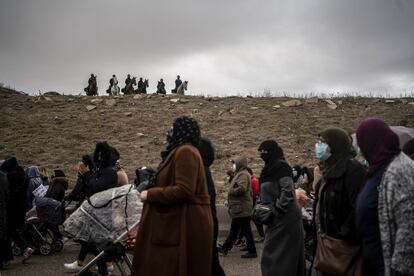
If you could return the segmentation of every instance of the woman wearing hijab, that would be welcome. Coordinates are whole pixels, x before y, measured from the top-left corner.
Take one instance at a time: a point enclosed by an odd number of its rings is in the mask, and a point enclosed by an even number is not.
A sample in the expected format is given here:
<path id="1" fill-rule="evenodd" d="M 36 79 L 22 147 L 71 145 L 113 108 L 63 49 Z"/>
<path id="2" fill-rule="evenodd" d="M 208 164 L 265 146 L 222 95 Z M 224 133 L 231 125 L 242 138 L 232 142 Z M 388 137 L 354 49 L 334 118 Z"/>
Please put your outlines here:
<path id="1" fill-rule="evenodd" d="M 357 130 L 357 143 L 363 155 L 370 165 L 365 180 L 365 184 L 359 195 L 357 203 L 357 228 L 362 240 L 364 275 L 384 275 L 388 276 L 397 275 L 414 275 L 414 169 L 414 163 L 408 156 L 401 152 L 398 137 L 383 120 L 371 118 L 362 122 Z"/>
<path id="2" fill-rule="evenodd" d="M 157 172 L 155 186 L 146 191 L 141 192 L 140 196 L 144 204 L 140 225 L 139 234 L 136 241 L 133 262 L 132 275 L 163 276 L 211 276 L 212 247 L 213 235 L 213 226 L 206 180 L 203 162 L 197 147 L 200 140 L 200 130 L 197 122 L 191 118 L 184 116 L 174 120 L 173 125 L 167 136 L 168 145 L 166 151 L 162 152 L 163 160 Z"/>
<path id="3" fill-rule="evenodd" d="M 315 219 L 318 226 L 318 231 L 323 233 L 330 237 L 344 241 L 348 244 L 357 244 L 355 224 L 355 201 L 362 184 L 365 171 L 362 165 L 351 157 L 351 141 L 347 132 L 339 128 L 328 128 L 321 132 L 319 136 L 319 140 L 315 146 L 315 153 L 320 162 L 321 178 L 316 187 L 316 206 Z M 331 275 L 324 271 L 319 268 L 323 275 Z"/>
<path id="4" fill-rule="evenodd" d="M 285 160 L 282 148 L 273 140 L 267 140 L 262 142 L 258 149 L 261 157 L 265 163 L 259 178 L 260 194 L 260 199 L 262 203 L 273 203 L 274 209 L 274 214 L 272 222 L 267 228 L 265 232 L 265 238 L 261 263 L 262 276 L 278 275 L 305 276 L 304 244 L 301 212 L 295 198 L 292 170 L 288 163 Z"/>
<path id="5" fill-rule="evenodd" d="M 213 237 L 212 260 L 212 276 L 225 276 L 225 273 L 223 269 L 220 264 L 218 253 L 217 245 L 218 231 L 218 223 L 216 205 L 216 193 L 214 181 L 210 169 L 210 167 L 213 163 L 215 159 L 215 150 L 213 145 L 211 141 L 206 137 L 201 137 L 200 142 L 198 148 L 204 164 L 209 196 L 210 196 L 210 207 L 212 215 L 213 225 Z"/>

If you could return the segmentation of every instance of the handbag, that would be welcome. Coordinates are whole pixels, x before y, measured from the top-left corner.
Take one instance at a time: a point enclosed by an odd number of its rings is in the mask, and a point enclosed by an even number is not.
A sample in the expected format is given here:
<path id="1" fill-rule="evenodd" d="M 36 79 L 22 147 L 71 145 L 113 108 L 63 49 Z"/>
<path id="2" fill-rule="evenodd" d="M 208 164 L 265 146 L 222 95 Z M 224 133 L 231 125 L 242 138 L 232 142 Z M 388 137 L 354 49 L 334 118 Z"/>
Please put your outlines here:
<path id="1" fill-rule="evenodd" d="M 314 268 L 321 272 L 322 272 L 334 275 L 349 276 L 362 276 L 362 256 L 360 246 L 357 244 L 352 244 L 346 241 L 329 236 L 322 231 L 321 223 L 319 219 L 319 214 L 320 202 L 316 208 L 317 240 L 316 252 L 314 260 Z M 320 188 L 319 195 L 320 199 L 322 191 L 325 185 Z"/>
<path id="2" fill-rule="evenodd" d="M 274 217 L 273 208 L 273 204 L 271 203 L 262 203 L 258 202 L 254 207 L 252 216 L 252 220 L 257 223 L 264 225 L 270 225 L 272 222 Z"/>
<path id="3" fill-rule="evenodd" d="M 314 262 L 314 267 L 319 271 L 335 275 L 344 275 L 355 276 L 362 275 L 362 256 L 360 250 L 360 246 L 358 245 L 351 244 L 346 241 L 334 238 L 322 233 L 318 233 L 318 241 L 315 259 Z"/>

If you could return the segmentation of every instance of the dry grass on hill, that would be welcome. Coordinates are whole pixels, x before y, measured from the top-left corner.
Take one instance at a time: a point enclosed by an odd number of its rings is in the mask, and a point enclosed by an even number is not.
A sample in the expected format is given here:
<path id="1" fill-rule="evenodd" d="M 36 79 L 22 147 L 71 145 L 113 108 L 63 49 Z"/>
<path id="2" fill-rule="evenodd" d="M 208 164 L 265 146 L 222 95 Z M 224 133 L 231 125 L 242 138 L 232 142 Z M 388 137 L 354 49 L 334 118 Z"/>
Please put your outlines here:
<path id="1" fill-rule="evenodd" d="M 131 181 L 134 177 L 134 169 L 140 166 L 157 166 L 160 160 L 159 154 L 165 147 L 165 135 L 174 118 L 181 115 L 191 115 L 199 121 L 203 133 L 212 140 L 216 148 L 216 160 L 212 167 L 212 171 L 221 200 L 225 195 L 225 171 L 230 168 L 229 160 L 235 156 L 244 155 L 248 157 L 251 166 L 258 175 L 263 164 L 258 155 L 257 148 L 261 141 L 268 138 L 276 139 L 281 145 L 290 164 L 314 165 L 313 148 L 318 132 L 324 128 L 331 126 L 341 127 L 352 133 L 361 119 L 370 116 L 382 117 L 392 125 L 403 125 L 414 128 L 414 98 L 397 99 L 393 102 L 387 102 L 383 99 L 351 97 L 330 99 L 337 105 L 336 109 L 329 108 L 323 99 L 299 99 L 303 105 L 292 107 L 286 107 L 281 103 L 293 99 L 268 97 L 250 98 L 238 97 L 212 98 L 189 96 L 173 96 L 147 95 L 136 99 L 129 95 L 111 99 L 117 102 L 111 107 L 110 97 L 63 96 L 29 96 L 6 89 L 0 89 L 0 112 L 2 116 L 0 127 L 0 159 L 14 154 L 23 165 L 37 164 L 45 166 L 49 169 L 62 168 L 70 178 L 72 185 L 76 177 L 75 164 L 83 154 L 92 152 L 97 141 L 105 140 L 116 147 L 121 155 L 121 161 Z M 96 106 L 91 112 L 86 109 L 88 105 Z M 179 98 L 178 102 L 171 101 Z"/>

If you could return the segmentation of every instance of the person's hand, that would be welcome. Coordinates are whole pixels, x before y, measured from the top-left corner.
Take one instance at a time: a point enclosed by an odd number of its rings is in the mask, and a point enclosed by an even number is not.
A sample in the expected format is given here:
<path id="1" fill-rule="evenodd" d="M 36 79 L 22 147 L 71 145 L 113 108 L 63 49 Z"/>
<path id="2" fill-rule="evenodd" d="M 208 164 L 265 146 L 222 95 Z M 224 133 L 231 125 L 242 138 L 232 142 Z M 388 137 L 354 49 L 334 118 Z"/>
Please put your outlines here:
<path id="1" fill-rule="evenodd" d="M 89 171 L 88 167 L 82 162 L 79 162 L 78 165 L 78 172 L 83 175 L 84 174 Z"/>
<path id="2" fill-rule="evenodd" d="M 147 195 L 148 191 L 146 189 L 144 192 L 143 190 L 140 194 L 141 201 L 146 201 L 147 199 Z"/>
<path id="3" fill-rule="evenodd" d="M 314 169 L 314 178 L 312 186 L 313 191 L 316 191 L 316 186 L 318 182 L 319 184 L 319 180 L 320 181 L 322 177 L 322 173 L 319 166 L 316 166 Z"/>

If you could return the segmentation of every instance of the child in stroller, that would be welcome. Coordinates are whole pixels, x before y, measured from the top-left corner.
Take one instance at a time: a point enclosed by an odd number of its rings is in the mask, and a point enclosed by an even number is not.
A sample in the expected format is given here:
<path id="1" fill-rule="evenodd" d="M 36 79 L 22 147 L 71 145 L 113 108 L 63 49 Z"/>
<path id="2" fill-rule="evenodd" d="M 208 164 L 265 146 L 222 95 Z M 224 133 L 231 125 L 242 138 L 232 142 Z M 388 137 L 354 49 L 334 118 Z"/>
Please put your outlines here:
<path id="1" fill-rule="evenodd" d="M 27 243 L 33 246 L 36 251 L 45 256 L 50 254 L 53 252 L 60 252 L 63 248 L 63 243 L 61 239 L 62 237 L 59 230 L 59 226 L 63 223 L 65 215 L 64 214 L 64 207 L 62 203 L 51 198 L 43 197 L 39 197 L 35 199 L 35 207 L 28 211 L 26 215 L 26 223 L 22 233 L 23 237 Z M 12 248 L 14 255 L 22 255 L 22 250 L 16 245 L 14 243 Z"/>

